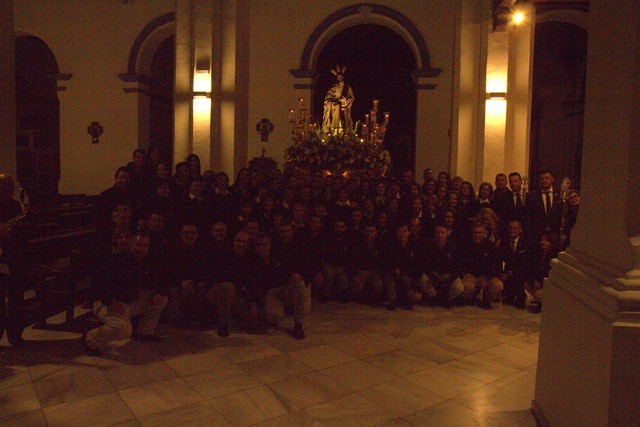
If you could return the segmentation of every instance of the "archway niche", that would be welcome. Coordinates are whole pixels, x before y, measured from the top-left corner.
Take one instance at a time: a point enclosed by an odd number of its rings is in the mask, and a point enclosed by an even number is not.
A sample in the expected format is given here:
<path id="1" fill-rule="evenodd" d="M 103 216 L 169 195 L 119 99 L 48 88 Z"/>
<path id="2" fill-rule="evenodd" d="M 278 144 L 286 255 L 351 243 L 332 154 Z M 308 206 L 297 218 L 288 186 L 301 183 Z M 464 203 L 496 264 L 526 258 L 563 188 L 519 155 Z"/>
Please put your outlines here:
<path id="1" fill-rule="evenodd" d="M 391 123 L 385 142 L 393 155 L 393 169 L 415 168 L 416 126 L 417 118 L 416 105 L 417 95 L 416 90 L 430 90 L 437 86 L 428 80 L 437 77 L 443 70 L 431 67 L 429 52 L 421 33 L 407 17 L 395 10 L 383 5 L 363 3 L 341 9 L 328 16 L 312 31 L 302 52 L 299 69 L 290 70 L 296 89 L 310 90 L 312 99 L 311 112 L 316 118 L 322 111 L 320 102 L 333 76 L 329 70 L 338 63 L 347 64 L 346 78 L 354 86 L 356 101 L 352 114 L 354 121 L 361 120 L 371 106 L 372 94 L 380 90 L 375 96 L 380 98 L 380 109 L 391 112 Z M 409 97 L 395 104 L 399 93 L 403 93 Z M 397 50 L 390 53 L 389 45 L 395 46 Z M 398 64 L 392 64 L 398 57 L 402 62 Z M 358 48 L 354 43 L 362 43 Z M 372 38 L 367 40 L 365 34 Z"/>
<path id="2" fill-rule="evenodd" d="M 171 35 L 158 48 L 152 58 L 149 73 L 149 133 L 150 137 L 149 144 L 159 147 L 163 156 L 168 162 L 172 162 L 174 128 L 173 97 L 175 77 L 175 36 Z"/>
<path id="3" fill-rule="evenodd" d="M 173 150 L 173 90 L 175 78 L 175 13 L 168 13 L 155 19 L 145 26 L 135 39 L 129 55 L 127 73 L 119 74 L 120 79 L 128 85 L 123 89 L 125 93 L 138 94 L 138 147 L 147 148 L 152 145 L 160 147 L 164 159 L 171 162 Z"/>
<path id="4" fill-rule="evenodd" d="M 391 119 L 386 135 L 384 145 L 390 151 L 393 160 L 392 167 L 394 172 L 407 168 L 413 169 L 415 164 L 416 120 L 416 85 L 413 72 L 416 68 L 416 61 L 412 51 L 403 38 L 393 31 L 383 26 L 369 24 L 353 26 L 336 34 L 319 53 L 316 64 L 317 75 L 313 89 L 313 112 L 315 121 L 320 121 L 323 109 L 323 100 L 328 87 L 335 82 L 335 76 L 329 71 L 338 64 L 347 66 L 345 76 L 346 82 L 352 86 L 355 97 L 352 113 L 354 123 L 363 118 L 372 109 L 372 99 L 380 99 L 379 110 L 391 112 Z"/>
<path id="5" fill-rule="evenodd" d="M 544 21 L 536 24 L 533 72 L 533 85 L 530 168 L 531 176 L 535 178 L 541 167 L 550 168 L 554 171 L 557 181 L 569 176 L 573 188 L 579 188 L 582 156 L 587 49 L 587 30 L 570 22 Z"/>
<path id="6" fill-rule="evenodd" d="M 57 82 L 60 78 L 58 64 L 53 53 L 44 41 L 34 36 L 20 36 L 15 39 L 16 111 L 16 133 L 17 179 L 28 195 L 31 208 L 48 206 L 56 204 L 58 192 L 58 183 L 60 179 L 60 107 L 57 92 Z"/>

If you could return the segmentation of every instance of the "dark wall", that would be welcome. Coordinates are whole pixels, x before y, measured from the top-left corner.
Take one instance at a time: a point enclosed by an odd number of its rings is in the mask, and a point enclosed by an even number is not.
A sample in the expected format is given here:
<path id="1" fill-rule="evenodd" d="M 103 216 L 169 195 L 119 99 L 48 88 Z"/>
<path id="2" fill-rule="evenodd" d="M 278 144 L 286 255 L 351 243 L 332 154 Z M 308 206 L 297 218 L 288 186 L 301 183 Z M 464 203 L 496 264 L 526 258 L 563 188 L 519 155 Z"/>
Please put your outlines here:
<path id="1" fill-rule="evenodd" d="M 412 73 L 416 68 L 416 62 L 411 50 L 402 37 L 388 28 L 377 25 L 359 25 L 347 29 L 337 34 L 322 50 L 319 56 L 316 69 L 318 75 L 314 87 L 313 110 L 314 120 L 320 122 L 322 118 L 323 102 L 326 91 L 335 81 L 335 76 L 329 71 L 338 64 L 348 66 L 344 78 L 353 88 L 355 100 L 352 110 L 353 121 L 364 120 L 364 115 L 371 111 L 373 98 L 380 99 L 379 112 L 390 111 L 390 122 L 386 135 L 384 145 L 392 153 L 392 170 L 413 169 L 415 162 L 416 124 L 416 88 Z"/>
<path id="2" fill-rule="evenodd" d="M 579 188 L 582 151 L 587 42 L 587 32 L 581 28 L 572 24 L 559 22 L 547 22 L 536 25 L 533 73 L 533 90 L 530 165 L 532 184 L 535 184 L 539 169 L 545 167 L 553 169 L 556 177 L 556 185 L 560 184 L 562 177 L 570 177 L 573 188 Z"/>

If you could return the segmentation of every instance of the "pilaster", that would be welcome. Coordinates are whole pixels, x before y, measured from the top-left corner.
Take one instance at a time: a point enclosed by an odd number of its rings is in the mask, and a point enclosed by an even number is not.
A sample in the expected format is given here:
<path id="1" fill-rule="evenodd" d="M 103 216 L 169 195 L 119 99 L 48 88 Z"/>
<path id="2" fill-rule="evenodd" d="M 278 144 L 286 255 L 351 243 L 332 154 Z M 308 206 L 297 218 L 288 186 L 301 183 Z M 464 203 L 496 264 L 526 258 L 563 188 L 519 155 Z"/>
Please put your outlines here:
<path id="1" fill-rule="evenodd" d="M 531 117 L 533 69 L 534 38 L 535 24 L 535 6 L 531 3 L 523 3 L 517 7 L 516 11 L 524 15 L 523 23 L 511 26 L 509 33 L 509 58 L 507 88 L 508 97 L 507 102 L 505 138 L 505 151 L 504 155 L 505 165 L 508 169 L 504 172 L 517 171 L 524 175 L 528 175 Z"/>
<path id="2" fill-rule="evenodd" d="M 553 270 L 545 283 L 536 387 L 533 409 L 541 423 L 552 425 L 640 425 L 640 351 L 640 269 L 638 217 L 640 208 L 638 174 L 640 159 L 639 121 L 640 91 L 640 6 L 637 2 L 621 2 L 613 9 L 607 0 L 591 0 L 590 14 L 581 195 L 582 199 L 578 220 L 572 234 L 571 247 L 553 262 Z"/>
<path id="3" fill-rule="evenodd" d="M 14 0 L 0 0 L 0 53 L 0 99 L 0 171 L 7 173 L 15 177 L 17 168 L 16 163 L 16 111 L 15 88 L 15 54 L 14 5 Z"/>
<path id="4" fill-rule="evenodd" d="M 484 147 L 484 128 L 486 75 L 477 71 L 486 69 L 488 37 L 491 22 L 490 7 L 489 3 L 485 1 L 461 0 L 459 4 L 459 18 L 457 23 L 458 29 L 456 33 L 458 50 L 457 54 L 453 105 L 458 107 L 454 111 L 452 146 L 452 174 L 473 179 L 477 179 L 479 154 L 482 159 L 482 152 L 477 147 Z"/>
<path id="5" fill-rule="evenodd" d="M 175 21 L 175 34 L 176 56 L 174 95 L 174 145 L 173 162 L 177 163 L 184 160 L 193 149 L 192 133 L 193 129 L 193 79 L 195 66 L 194 49 L 195 44 L 194 35 L 194 12 L 191 0 L 176 0 Z"/>

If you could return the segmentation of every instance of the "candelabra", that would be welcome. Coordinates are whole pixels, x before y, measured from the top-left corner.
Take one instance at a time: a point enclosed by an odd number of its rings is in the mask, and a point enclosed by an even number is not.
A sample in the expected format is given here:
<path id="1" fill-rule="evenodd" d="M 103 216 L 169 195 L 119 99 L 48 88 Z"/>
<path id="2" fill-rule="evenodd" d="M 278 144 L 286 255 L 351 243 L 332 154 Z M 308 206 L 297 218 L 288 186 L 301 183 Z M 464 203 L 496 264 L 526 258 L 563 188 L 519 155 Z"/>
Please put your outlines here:
<path id="1" fill-rule="evenodd" d="M 372 144 L 379 145 L 383 142 L 389 121 L 390 113 L 385 111 L 383 114 L 383 122 L 378 122 L 378 108 L 379 100 L 374 98 L 373 103 L 373 108 L 370 113 L 365 115 L 365 120 L 361 126 L 359 137 L 365 141 Z"/>
<path id="2" fill-rule="evenodd" d="M 390 116 L 390 112 L 383 112 L 381 122 L 378 118 L 379 114 L 378 108 L 379 100 L 374 98 L 372 108 L 369 114 L 365 114 L 365 119 L 360 125 L 359 129 L 355 129 L 351 135 L 342 128 L 342 124 L 337 128 L 328 129 L 327 136 L 342 137 L 346 135 L 355 137 L 358 141 L 377 146 L 381 145 L 384 140 Z M 291 136 L 294 143 L 299 143 L 308 140 L 311 134 L 317 134 L 320 130 L 319 124 L 310 122 L 311 115 L 309 114 L 303 98 L 299 98 L 298 111 L 298 115 L 294 109 L 289 109 L 289 120 L 291 128 Z M 324 140 L 330 139 L 328 138 L 321 138 Z"/>
<path id="3" fill-rule="evenodd" d="M 364 171 L 383 176 L 391 163 L 391 158 L 389 152 L 383 148 L 383 142 L 389 120 L 389 113 L 384 112 L 382 120 L 378 121 L 378 100 L 374 100 L 371 112 L 362 124 L 358 123 L 352 129 L 345 129 L 340 122 L 326 127 L 310 122 L 310 116 L 303 99 L 299 98 L 298 113 L 293 109 L 289 109 L 289 120 L 293 144 L 285 150 L 285 166 L 309 171 L 318 170 L 327 173 L 337 174 L 358 173 Z"/>
<path id="4" fill-rule="evenodd" d="M 522 182 L 521 189 L 521 205 L 525 207 L 526 202 L 526 198 L 528 190 L 528 186 L 529 180 L 527 176 L 526 175 L 521 177 Z"/>

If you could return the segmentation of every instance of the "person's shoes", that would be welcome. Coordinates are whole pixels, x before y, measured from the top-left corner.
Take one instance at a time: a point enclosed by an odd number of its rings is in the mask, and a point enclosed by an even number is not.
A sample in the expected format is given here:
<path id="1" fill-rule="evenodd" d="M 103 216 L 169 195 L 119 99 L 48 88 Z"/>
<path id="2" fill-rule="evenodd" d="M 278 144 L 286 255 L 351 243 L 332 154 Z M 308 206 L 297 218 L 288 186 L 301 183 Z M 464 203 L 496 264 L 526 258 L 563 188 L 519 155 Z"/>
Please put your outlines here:
<path id="1" fill-rule="evenodd" d="M 161 337 L 165 336 L 165 338 L 169 334 L 167 325 L 163 323 L 162 324 L 158 324 L 156 327 L 156 334 Z"/>
<path id="2" fill-rule="evenodd" d="M 302 324 L 296 322 L 293 329 L 292 336 L 296 339 L 301 340 L 305 338 L 305 332 L 304 332 Z"/>
<path id="3" fill-rule="evenodd" d="M 370 306 L 374 308 L 380 308 L 384 307 L 384 303 L 379 299 L 377 298 L 373 298 L 369 303 Z"/>
<path id="4" fill-rule="evenodd" d="M 86 354 L 89 356 L 95 357 L 100 356 L 101 353 L 100 350 L 92 348 L 89 345 L 86 338 L 86 333 L 84 333 L 80 338 L 80 342 Z"/>
<path id="5" fill-rule="evenodd" d="M 336 298 L 337 302 L 338 302 L 341 304 L 345 304 L 350 302 L 350 297 L 347 292 L 341 292 Z"/>
<path id="6" fill-rule="evenodd" d="M 220 337 L 225 338 L 229 336 L 229 329 L 228 325 L 223 324 L 219 324 L 218 327 L 217 331 L 217 335 Z"/>
<path id="7" fill-rule="evenodd" d="M 161 341 L 160 337 L 156 335 L 143 335 L 135 333 L 131 335 L 131 338 L 136 341 L 145 342 L 149 342 L 156 343 Z"/>
<path id="8" fill-rule="evenodd" d="M 404 310 L 413 310 L 413 304 L 412 304 L 409 302 L 403 302 L 399 304 L 398 303 L 398 307 Z"/>
<path id="9" fill-rule="evenodd" d="M 266 326 L 259 322 L 253 322 L 249 325 L 248 325 L 246 329 L 247 333 L 254 335 L 266 335 L 268 331 Z"/>
<path id="10" fill-rule="evenodd" d="M 353 301 L 360 305 L 365 305 L 367 304 L 367 300 L 366 297 L 360 294 L 353 297 L 352 298 Z"/>
<path id="11" fill-rule="evenodd" d="M 200 323 L 200 330 L 204 331 L 208 331 L 214 329 L 215 325 L 213 321 L 206 319 L 208 320 L 202 320 Z"/>
<path id="12" fill-rule="evenodd" d="M 464 305 L 468 306 L 472 306 L 476 305 L 474 299 L 472 298 L 465 298 L 464 303 Z"/>
<path id="13" fill-rule="evenodd" d="M 514 301 L 514 307 L 520 309 L 525 309 L 526 305 L 524 300 L 520 298 L 516 298 Z"/>
<path id="14" fill-rule="evenodd" d="M 422 298 L 416 303 L 419 305 L 425 307 L 431 307 L 436 305 L 434 302 L 435 299 L 428 299 Z"/>
<path id="15" fill-rule="evenodd" d="M 25 346 L 26 345 L 26 341 L 21 337 L 17 337 L 19 338 L 12 339 L 8 339 L 9 344 L 15 348 L 21 348 Z"/>
<path id="16" fill-rule="evenodd" d="M 542 313 L 541 312 L 542 308 L 542 304 L 540 303 L 533 305 L 529 310 L 529 312 L 536 314 Z"/>
<path id="17" fill-rule="evenodd" d="M 458 295 L 455 299 L 451 301 L 451 304 L 454 306 L 461 306 L 465 305 L 465 300 L 463 296 L 462 295 Z"/>
<path id="18" fill-rule="evenodd" d="M 387 306 L 387 310 L 391 311 L 395 311 L 398 305 L 396 301 L 390 301 Z"/>
<path id="19" fill-rule="evenodd" d="M 484 300 L 478 300 L 478 305 L 480 308 L 488 310 L 492 309 L 492 305 L 490 301 Z"/>

